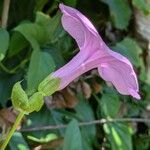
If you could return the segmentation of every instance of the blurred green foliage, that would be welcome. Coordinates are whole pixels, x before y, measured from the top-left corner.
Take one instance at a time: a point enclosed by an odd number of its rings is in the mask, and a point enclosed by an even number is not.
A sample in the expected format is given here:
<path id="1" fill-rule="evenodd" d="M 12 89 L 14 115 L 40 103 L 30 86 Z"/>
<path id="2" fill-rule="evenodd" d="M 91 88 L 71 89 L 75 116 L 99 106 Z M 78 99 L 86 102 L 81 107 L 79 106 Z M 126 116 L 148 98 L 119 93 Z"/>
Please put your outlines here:
<path id="1" fill-rule="evenodd" d="M 59 92 L 52 97 L 45 100 L 45 104 L 39 112 L 34 112 L 27 116 L 22 128 L 28 128 L 49 125 L 56 125 L 68 124 L 67 129 L 61 128 L 53 130 L 45 130 L 22 132 L 16 132 L 9 143 L 8 149 L 13 150 L 26 150 L 40 146 L 44 149 L 69 150 L 96 150 L 100 149 L 125 150 L 146 150 L 150 149 L 150 124 L 146 123 L 138 123 L 134 122 L 128 123 L 108 123 L 78 127 L 79 122 L 89 122 L 103 118 L 107 119 L 124 118 L 150 118 L 150 86 L 147 80 L 147 73 L 146 71 L 148 67 L 147 58 L 148 51 L 145 47 L 146 43 L 142 43 L 140 38 L 143 38 L 137 33 L 137 29 L 135 16 L 137 11 L 148 16 L 150 12 L 150 6 L 146 0 L 69 0 L 11 0 L 7 28 L 7 30 L 0 28 L 0 108 L 6 108 L 11 106 L 10 98 L 13 85 L 18 81 L 22 81 L 22 87 L 30 94 L 36 91 L 39 84 L 47 75 L 67 63 L 77 52 L 78 48 L 75 42 L 63 29 L 61 23 L 61 14 L 58 7 L 60 2 L 78 9 L 89 18 L 90 18 L 104 40 L 111 48 L 127 57 L 133 64 L 138 77 L 140 87 L 141 101 L 137 101 L 128 96 L 123 96 L 117 93 L 113 88 L 109 86 L 98 76 L 90 72 L 84 75 L 74 84 L 68 87 L 74 94 L 74 98 L 69 97 L 69 102 L 62 106 L 62 99 L 58 97 L 63 93 Z M 90 89 L 84 89 L 81 85 L 84 81 L 89 85 Z M 85 92 L 91 90 L 90 98 L 86 100 Z M 76 98 L 77 106 L 69 107 Z M 0 11 L 2 14 L 3 1 L 0 1 Z M 101 87 L 95 92 L 94 90 L 97 84 Z M 55 95 L 58 98 L 56 102 Z"/>

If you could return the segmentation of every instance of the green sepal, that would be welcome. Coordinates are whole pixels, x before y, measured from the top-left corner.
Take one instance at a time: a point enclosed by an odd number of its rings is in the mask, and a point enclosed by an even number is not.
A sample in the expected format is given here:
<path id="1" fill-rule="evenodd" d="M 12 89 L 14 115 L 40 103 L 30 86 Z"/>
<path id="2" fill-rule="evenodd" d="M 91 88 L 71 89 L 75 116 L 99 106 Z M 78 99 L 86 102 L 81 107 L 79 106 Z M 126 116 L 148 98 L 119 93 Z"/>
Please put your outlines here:
<path id="1" fill-rule="evenodd" d="M 28 112 L 31 111 L 31 112 L 34 111 L 39 111 L 43 105 L 44 103 L 43 96 L 41 92 L 37 92 L 33 94 L 29 99 L 29 108 Z"/>
<path id="2" fill-rule="evenodd" d="M 39 84 L 38 89 L 39 92 L 43 93 L 44 96 L 50 96 L 51 95 L 58 90 L 59 90 L 60 82 L 60 78 L 55 78 L 50 75 L 48 76 Z"/>
<path id="3" fill-rule="evenodd" d="M 43 105 L 44 103 L 43 96 L 41 92 L 38 92 L 34 93 L 28 100 L 28 97 L 26 93 L 22 88 L 20 82 L 17 82 L 14 86 L 12 90 L 11 100 L 12 100 L 13 107 L 21 112 L 24 112 L 26 114 L 30 113 L 34 111 L 39 111 Z"/>
<path id="4" fill-rule="evenodd" d="M 28 107 L 28 97 L 24 90 L 22 88 L 20 82 L 17 82 L 14 86 L 12 90 L 11 98 L 12 102 L 14 108 L 22 112 L 22 111 L 26 110 L 26 107 Z"/>

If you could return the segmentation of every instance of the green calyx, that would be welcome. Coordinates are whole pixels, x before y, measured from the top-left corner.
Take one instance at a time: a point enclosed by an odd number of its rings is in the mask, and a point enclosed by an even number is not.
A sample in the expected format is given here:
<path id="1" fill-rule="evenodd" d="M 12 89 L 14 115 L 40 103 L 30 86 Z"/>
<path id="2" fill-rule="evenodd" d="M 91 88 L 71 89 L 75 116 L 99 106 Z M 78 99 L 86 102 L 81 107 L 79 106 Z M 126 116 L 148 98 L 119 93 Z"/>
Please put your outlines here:
<path id="1" fill-rule="evenodd" d="M 51 77 L 51 75 L 50 75 L 47 77 L 39 84 L 38 89 L 39 92 L 43 93 L 43 96 L 49 96 L 53 94 L 54 92 L 58 91 L 60 84 L 60 79 L 58 78 Z"/>
<path id="2" fill-rule="evenodd" d="M 24 90 L 22 88 L 20 82 L 17 82 L 14 86 L 12 90 L 12 96 L 11 94 L 12 103 L 14 107 L 15 108 L 21 112 L 23 112 L 27 114 L 32 112 L 35 111 L 39 111 L 43 105 L 44 104 L 43 95 L 41 92 L 38 92 L 34 93 L 29 99 L 28 97 Z"/>
<path id="3" fill-rule="evenodd" d="M 17 82 L 14 86 L 12 90 L 12 94 L 11 97 L 12 103 L 14 107 L 15 108 L 21 112 L 24 112 L 26 114 L 30 113 L 34 111 L 39 111 L 43 105 L 44 103 L 44 96 L 49 96 L 53 94 L 54 92 L 58 90 L 60 83 L 60 79 L 58 78 L 52 78 L 50 75 L 44 79 L 39 85 L 38 88 L 38 92 L 34 93 L 31 97 L 28 97 L 28 96 L 24 90 L 22 88 L 20 82 Z"/>

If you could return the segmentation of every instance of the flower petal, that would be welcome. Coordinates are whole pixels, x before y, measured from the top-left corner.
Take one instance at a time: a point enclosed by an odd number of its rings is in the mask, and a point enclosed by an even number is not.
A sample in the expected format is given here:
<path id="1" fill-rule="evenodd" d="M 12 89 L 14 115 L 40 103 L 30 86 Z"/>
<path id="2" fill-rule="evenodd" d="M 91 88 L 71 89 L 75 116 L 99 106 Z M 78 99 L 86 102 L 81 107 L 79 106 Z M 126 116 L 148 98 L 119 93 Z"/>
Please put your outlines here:
<path id="1" fill-rule="evenodd" d="M 75 79 L 82 74 L 82 68 L 79 67 L 84 63 L 84 55 L 83 51 L 81 51 L 65 65 L 53 73 L 52 72 L 52 77 L 56 78 L 60 78 L 61 81 L 59 89 L 60 90 L 64 88 L 71 82 Z"/>
<path id="2" fill-rule="evenodd" d="M 76 41 L 80 49 L 85 51 L 85 55 L 87 56 L 86 54 L 90 53 L 90 51 L 93 51 L 93 47 L 94 49 L 94 50 L 100 46 L 100 37 L 98 33 L 95 28 L 89 20 L 77 10 L 73 8 L 66 6 L 62 4 L 59 5 L 59 6 L 63 14 L 62 19 L 62 23 L 63 27 Z M 91 50 L 89 51 L 87 50 Z"/>
<path id="3" fill-rule="evenodd" d="M 112 54 L 107 57 L 103 63 L 102 62 L 98 68 L 98 70 L 102 78 L 107 81 L 110 81 L 121 94 L 127 95 L 131 95 L 137 99 L 140 99 L 140 97 L 138 93 L 139 89 L 137 79 L 135 73 L 131 64 L 128 60 L 128 59 L 121 55 L 117 53 L 110 50 L 109 49 L 109 54 Z M 108 58 L 108 62 L 107 60 Z"/>
<path id="4" fill-rule="evenodd" d="M 62 19 L 62 24 L 64 29 L 75 39 L 79 47 L 83 47 L 85 42 L 85 37 L 86 37 L 85 33 L 86 34 L 83 26 L 77 19 L 68 15 L 63 15 L 61 21 Z"/>
<path id="5" fill-rule="evenodd" d="M 100 61 L 98 56 L 98 58 L 95 56 L 99 54 L 98 52 L 100 51 L 95 51 L 98 53 L 93 53 L 96 55 L 93 55 L 89 58 L 86 60 L 83 59 L 84 55 L 83 51 L 80 51 L 74 58 L 64 66 L 59 69 L 53 73 L 52 72 L 52 77 L 55 78 L 59 78 L 60 80 L 60 85 L 59 90 L 63 89 L 64 88 L 75 79 L 84 73 L 92 69 L 97 68 L 97 67 Z"/>
<path id="6" fill-rule="evenodd" d="M 121 55 L 117 53 L 110 50 L 99 35 L 95 28 L 89 20 L 77 10 L 73 8 L 60 4 L 59 6 L 63 14 L 62 19 L 62 24 L 64 28 L 76 41 L 81 51 L 67 64 L 63 67 L 53 73 L 53 76 L 61 79 L 61 84 L 60 89 L 61 89 L 68 85 L 69 83 L 80 75 L 87 71 L 96 67 L 98 67 L 99 72 L 102 77 L 104 80 L 112 82 L 112 83 L 121 94 L 127 95 L 131 95 L 136 98 L 140 100 L 140 97 L 138 93 L 139 89 L 137 79 L 134 71 L 132 65 L 128 59 Z"/>
<path id="7" fill-rule="evenodd" d="M 83 25 L 87 28 L 88 28 L 88 29 L 93 35 L 98 36 L 99 36 L 98 32 L 97 31 L 93 25 L 89 20 L 90 19 L 88 19 L 81 13 L 77 10 L 71 7 L 67 6 L 63 4 L 60 4 L 59 7 L 63 14 L 70 15 L 68 16 L 73 17 L 77 19 L 77 21 L 78 19 L 80 23 L 81 21 Z"/>

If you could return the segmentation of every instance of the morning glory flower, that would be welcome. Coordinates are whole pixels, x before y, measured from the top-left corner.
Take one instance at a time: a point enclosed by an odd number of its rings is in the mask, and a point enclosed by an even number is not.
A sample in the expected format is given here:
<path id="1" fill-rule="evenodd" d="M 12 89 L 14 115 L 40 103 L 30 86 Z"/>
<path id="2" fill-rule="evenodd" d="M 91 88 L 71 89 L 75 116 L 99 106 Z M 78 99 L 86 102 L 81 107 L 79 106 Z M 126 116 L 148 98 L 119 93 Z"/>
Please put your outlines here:
<path id="1" fill-rule="evenodd" d="M 80 50 L 77 55 L 72 58 L 72 60 L 62 67 L 56 71 L 51 74 L 52 79 L 53 78 L 59 78 L 60 80 L 59 90 L 63 89 L 64 88 L 71 82 L 78 77 L 84 73 L 92 69 L 97 68 L 100 75 L 105 81 L 108 81 L 112 83 L 119 93 L 123 94 L 124 95 L 130 95 L 137 99 L 140 99 L 140 95 L 138 94 L 139 90 L 137 79 L 136 75 L 133 69 L 133 67 L 129 60 L 120 54 L 113 51 L 106 45 L 95 28 L 89 20 L 82 14 L 77 10 L 73 8 L 63 5 L 65 4 L 60 4 L 59 7 L 62 13 L 63 14 L 61 19 L 62 25 L 65 31 L 69 33 L 75 40 Z"/>

